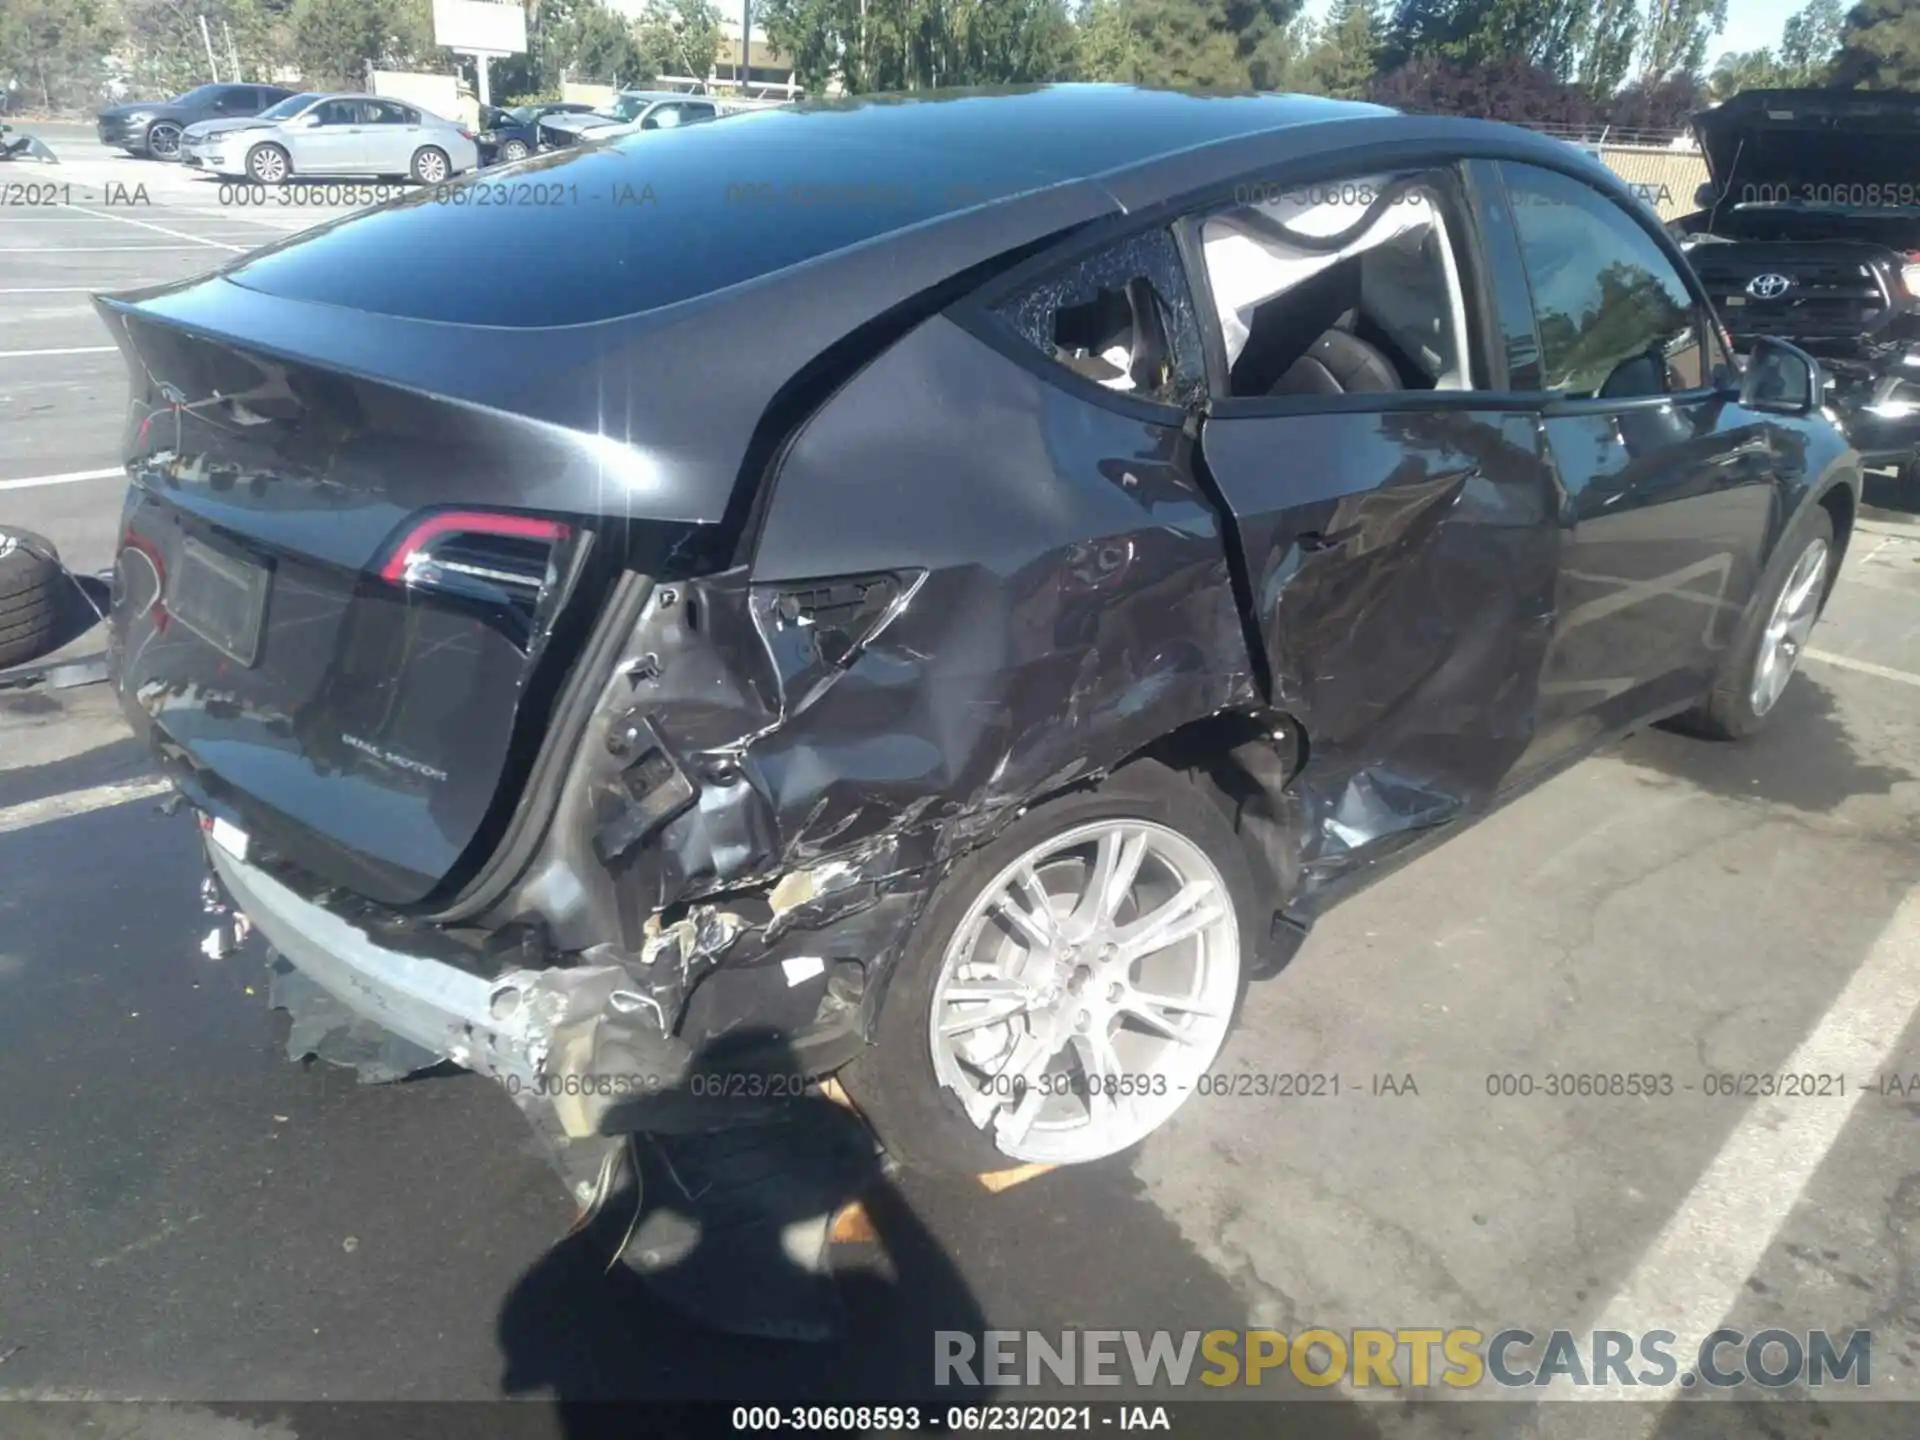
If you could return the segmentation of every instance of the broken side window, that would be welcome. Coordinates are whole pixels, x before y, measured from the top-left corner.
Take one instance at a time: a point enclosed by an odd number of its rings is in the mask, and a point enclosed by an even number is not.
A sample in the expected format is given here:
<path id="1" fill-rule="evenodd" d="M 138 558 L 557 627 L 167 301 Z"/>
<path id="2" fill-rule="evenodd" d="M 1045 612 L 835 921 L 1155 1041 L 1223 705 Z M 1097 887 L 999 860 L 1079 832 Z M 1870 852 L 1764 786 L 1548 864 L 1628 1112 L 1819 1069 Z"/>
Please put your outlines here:
<path id="1" fill-rule="evenodd" d="M 1205 218 L 1201 245 L 1229 362 L 1228 393 L 1234 396 L 1306 395 L 1472 388 L 1465 295 L 1440 187 L 1414 174 L 1373 176 L 1293 187 L 1251 186 L 1235 205 Z"/>
<path id="2" fill-rule="evenodd" d="M 1207 388 L 1199 327 L 1185 273 L 1171 234 L 1161 228 L 1124 239 L 1055 271 L 1003 302 L 998 312 L 1023 337 L 1064 366 L 1106 388 L 1172 405 L 1185 406 L 1204 398 Z"/>

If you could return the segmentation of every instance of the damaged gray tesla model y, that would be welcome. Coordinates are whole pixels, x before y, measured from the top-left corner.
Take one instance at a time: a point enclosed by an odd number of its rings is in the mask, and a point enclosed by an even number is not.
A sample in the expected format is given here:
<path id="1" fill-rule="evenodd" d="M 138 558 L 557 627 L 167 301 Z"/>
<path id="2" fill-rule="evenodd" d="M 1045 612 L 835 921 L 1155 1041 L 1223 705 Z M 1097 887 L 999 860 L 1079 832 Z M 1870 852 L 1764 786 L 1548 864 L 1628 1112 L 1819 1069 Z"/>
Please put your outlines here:
<path id="1" fill-rule="evenodd" d="M 1625 187 L 1571 146 L 1506 127 L 1317 99 L 1068 87 L 793 106 L 537 159 L 321 227 L 198 278 L 98 302 L 134 376 L 111 646 L 123 707 L 201 817 L 214 887 L 273 947 L 297 1047 L 395 1077 L 447 1059 L 501 1079 L 540 1127 L 587 1150 L 613 1136 L 763 1114 L 796 1077 L 833 1074 L 906 1163 L 968 1171 L 1111 1156 L 1168 1122 L 1217 1058 L 1249 978 L 1278 970 L 1325 907 L 1616 735 L 1664 718 L 1736 738 L 1774 713 L 1847 545 L 1861 483 L 1854 457 L 1823 413 L 1819 366 L 1772 341 L 1736 361 L 1681 252 Z M 545 257 L 499 282 L 501 256 Z"/>

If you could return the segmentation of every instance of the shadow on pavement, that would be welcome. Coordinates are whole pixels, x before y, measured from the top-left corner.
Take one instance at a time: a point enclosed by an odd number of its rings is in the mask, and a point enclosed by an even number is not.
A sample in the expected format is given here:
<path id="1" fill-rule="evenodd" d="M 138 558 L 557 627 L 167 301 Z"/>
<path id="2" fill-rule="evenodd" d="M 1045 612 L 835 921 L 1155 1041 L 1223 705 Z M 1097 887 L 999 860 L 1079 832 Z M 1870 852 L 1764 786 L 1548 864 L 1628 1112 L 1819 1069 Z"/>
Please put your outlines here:
<path id="1" fill-rule="evenodd" d="M 1764 731 L 1746 741 L 1732 744 L 1698 738 L 1658 727 L 1645 730 L 1620 743 L 1617 754 L 1632 765 L 1683 780 L 1710 793 L 1736 799 L 1773 802 L 1811 813 L 1828 813 L 1855 795 L 1887 794 L 1895 784 L 1916 778 L 1904 769 L 1863 760 L 1838 715 L 1833 691 L 1804 670 L 1794 676 Z"/>

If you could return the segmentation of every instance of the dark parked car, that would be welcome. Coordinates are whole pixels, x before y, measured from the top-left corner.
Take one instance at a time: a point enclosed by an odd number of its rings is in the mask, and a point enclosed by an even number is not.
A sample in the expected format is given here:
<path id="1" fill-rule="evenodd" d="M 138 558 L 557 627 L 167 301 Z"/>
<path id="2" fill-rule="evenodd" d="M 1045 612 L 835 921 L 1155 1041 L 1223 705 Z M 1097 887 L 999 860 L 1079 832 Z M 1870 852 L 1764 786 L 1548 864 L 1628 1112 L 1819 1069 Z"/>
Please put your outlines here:
<path id="1" fill-rule="evenodd" d="M 1920 94 L 1793 90 L 1746 92 L 1694 118 L 1713 180 L 1700 199 L 1708 208 L 1679 222 L 1692 261 L 1737 344 L 1772 336 L 1792 340 L 1821 360 L 1833 382 L 1828 401 L 1867 465 L 1897 466 L 1901 504 L 1920 511 L 1920 181 L 1909 157 L 1920 142 Z"/>
<path id="2" fill-rule="evenodd" d="M 1326 907 L 1620 734 L 1665 718 L 1734 738 L 1769 721 L 1828 593 L 1853 526 L 1861 478 L 1802 351 L 1766 341 L 1740 371 L 1676 242 L 1614 176 L 1563 143 L 1507 127 L 1327 100 L 1070 86 L 775 109 L 555 156 L 541 180 L 579 190 L 568 206 L 391 204 L 240 259 L 221 272 L 100 301 L 134 378 L 111 650 L 124 711 L 201 814 L 216 882 L 278 952 L 299 1046 L 391 1077 L 447 1058 L 499 1078 L 550 1134 L 576 1186 L 624 1133 L 763 1116 L 791 1075 L 837 1072 L 884 1139 L 908 1163 L 968 1171 L 1108 1156 L 1156 1130 L 1209 1078 L 1248 979 L 1277 971 Z M 499 255 L 565 252 L 570 259 L 494 281 Z M 627 202 L 645 186 L 675 199 L 671 216 Z"/>
<path id="3" fill-rule="evenodd" d="M 133 102 L 105 109 L 98 114 L 98 136 L 102 143 L 133 155 L 171 161 L 178 158 L 181 135 L 188 125 L 203 121 L 254 117 L 295 92 L 281 86 L 226 83 L 203 85 L 167 101 Z"/>
<path id="4" fill-rule="evenodd" d="M 540 148 L 538 132 L 541 120 L 550 115 L 584 115 L 593 113 L 593 106 L 580 102 L 541 102 L 508 108 L 486 107 L 481 114 L 482 128 L 476 137 L 483 165 L 516 161 L 525 158 Z"/>

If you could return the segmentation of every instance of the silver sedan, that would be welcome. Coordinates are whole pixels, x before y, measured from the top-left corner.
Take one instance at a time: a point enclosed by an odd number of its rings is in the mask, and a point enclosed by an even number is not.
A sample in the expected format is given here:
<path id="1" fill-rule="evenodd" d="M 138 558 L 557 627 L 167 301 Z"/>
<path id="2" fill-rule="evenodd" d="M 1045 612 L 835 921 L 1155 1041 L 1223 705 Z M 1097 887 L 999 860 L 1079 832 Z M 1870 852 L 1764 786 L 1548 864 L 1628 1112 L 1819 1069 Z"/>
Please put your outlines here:
<path id="1" fill-rule="evenodd" d="M 295 177 L 405 177 L 429 185 L 479 167 L 478 147 L 471 133 L 453 122 L 395 99 L 361 94 L 327 94 L 308 92 L 290 97 L 253 118 L 202 122 L 188 127 L 182 136 L 181 157 L 187 166 L 265 184 L 278 184 Z"/>

